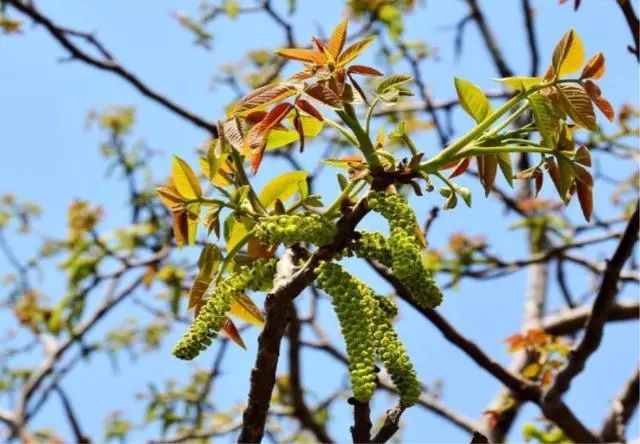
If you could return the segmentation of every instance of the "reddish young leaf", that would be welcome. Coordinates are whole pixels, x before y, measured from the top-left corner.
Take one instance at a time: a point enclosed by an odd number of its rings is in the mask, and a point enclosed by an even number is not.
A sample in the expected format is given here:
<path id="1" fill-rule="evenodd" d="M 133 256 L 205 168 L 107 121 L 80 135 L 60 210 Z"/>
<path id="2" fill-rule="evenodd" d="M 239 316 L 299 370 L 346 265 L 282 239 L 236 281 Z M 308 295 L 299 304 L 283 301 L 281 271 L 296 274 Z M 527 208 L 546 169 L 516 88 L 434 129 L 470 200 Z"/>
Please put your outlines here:
<path id="1" fill-rule="evenodd" d="M 576 189 L 578 198 L 582 212 L 586 220 L 590 221 L 593 209 L 593 187 L 582 181 L 576 181 Z"/>
<path id="2" fill-rule="evenodd" d="M 485 191 L 485 195 L 488 196 L 491 191 L 496 178 L 498 161 L 495 155 L 489 155 L 487 156 L 476 156 L 476 159 L 478 167 L 478 172 L 480 179 Z"/>
<path id="3" fill-rule="evenodd" d="M 596 84 L 589 80 L 583 82 L 586 91 L 591 99 L 594 103 L 607 118 L 612 123 L 615 117 L 615 113 L 612 106 L 608 100 L 604 99 L 601 95 L 601 90 Z"/>
<path id="4" fill-rule="evenodd" d="M 259 167 L 263 157 L 268 137 L 270 131 L 280 123 L 294 107 L 292 104 L 285 102 L 277 105 L 266 114 L 263 120 L 253 127 L 249 132 L 245 140 L 244 151 L 250 158 L 251 173 L 255 174 Z"/>
<path id="5" fill-rule="evenodd" d="M 275 51 L 276 54 L 282 57 L 295 60 L 306 62 L 310 62 L 319 65 L 325 64 L 327 62 L 326 57 L 323 53 L 316 50 L 309 49 L 293 48 L 287 48 L 281 49 Z"/>
<path id="6" fill-rule="evenodd" d="M 575 124 L 587 129 L 592 130 L 596 127 L 596 120 L 594 110 L 589 96 L 583 87 L 572 84 L 561 84 L 558 89 L 563 108 L 571 118 Z"/>
<path id="7" fill-rule="evenodd" d="M 172 222 L 173 228 L 174 238 L 179 249 L 188 242 L 188 219 L 186 210 L 181 210 L 172 212 Z"/>
<path id="8" fill-rule="evenodd" d="M 590 58 L 586 65 L 584 67 L 580 77 L 582 79 L 597 79 L 601 78 L 604 73 L 606 68 L 605 59 L 603 53 L 599 52 Z"/>
<path id="9" fill-rule="evenodd" d="M 351 65 L 347 70 L 348 73 L 359 74 L 363 75 L 376 76 L 381 76 L 384 74 L 379 71 L 375 69 L 368 66 L 362 65 Z"/>
<path id="10" fill-rule="evenodd" d="M 315 108 L 312 104 L 305 100 L 299 98 L 295 104 L 300 110 L 308 114 L 318 120 L 323 122 L 324 118 L 317 108 Z"/>
<path id="11" fill-rule="evenodd" d="M 167 186 L 161 186 L 156 188 L 156 192 L 158 196 L 165 206 L 172 211 L 174 211 L 181 207 L 181 205 L 184 199 L 181 197 L 173 185 Z"/>
<path id="12" fill-rule="evenodd" d="M 366 104 L 368 105 L 369 103 L 365 94 L 363 90 L 358 83 L 349 72 L 348 74 L 347 74 L 353 86 L 357 91 L 365 103 Z M 344 92 L 342 96 L 342 97 L 345 102 L 352 102 L 354 99 L 347 96 L 346 98 Z M 345 93 L 347 89 L 345 86 Z"/>
<path id="13" fill-rule="evenodd" d="M 449 176 L 450 179 L 458 176 L 464 173 L 468 168 L 470 164 L 472 157 L 466 157 L 458 162 L 455 167 L 454 169 Z"/>
<path id="14" fill-rule="evenodd" d="M 244 138 L 242 129 L 240 119 L 234 116 L 226 120 L 222 126 L 223 131 L 219 136 L 235 149 L 242 152 L 244 142 Z"/>
<path id="15" fill-rule="evenodd" d="M 234 110 L 235 114 L 241 115 L 245 115 L 255 111 L 258 111 L 263 109 L 274 103 L 278 102 L 286 98 L 296 94 L 297 90 L 293 85 L 283 84 L 282 83 L 277 85 L 266 85 L 250 92 L 238 101 Z"/>
<path id="16" fill-rule="evenodd" d="M 346 40 L 347 33 L 348 23 L 347 19 L 343 19 L 336 27 L 333 31 L 331 36 L 327 42 L 326 46 L 326 50 L 331 57 L 336 60 L 342 51 Z"/>
<path id="17" fill-rule="evenodd" d="M 574 159 L 575 162 L 585 166 L 589 167 L 592 165 L 590 153 L 588 149 L 585 145 L 581 145 L 577 150 Z"/>
<path id="18" fill-rule="evenodd" d="M 325 46 L 322 42 L 321 40 L 316 37 L 312 37 L 312 42 L 313 44 L 317 50 L 317 51 L 325 53 Z"/>
<path id="19" fill-rule="evenodd" d="M 246 346 L 238 330 L 235 325 L 231 320 L 227 318 L 224 322 L 221 328 L 221 332 L 235 343 L 244 349 L 246 349 Z"/>
<path id="20" fill-rule="evenodd" d="M 536 168 L 534 176 L 535 192 L 534 196 L 537 197 L 539 193 L 542 188 L 544 181 L 544 176 L 541 171 L 537 168 Z"/>
<path id="21" fill-rule="evenodd" d="M 313 98 L 328 106 L 335 108 L 342 108 L 342 100 L 336 94 L 336 93 L 327 87 L 319 83 L 315 83 L 306 89 L 304 92 Z"/>
<path id="22" fill-rule="evenodd" d="M 335 76 L 331 79 L 332 85 L 336 88 L 332 88 L 336 93 L 339 97 L 344 91 L 345 86 L 346 82 L 346 70 L 340 69 L 335 71 Z"/>
<path id="23" fill-rule="evenodd" d="M 558 167 L 554 159 L 550 158 L 546 158 L 545 162 L 548 172 L 556 189 L 560 196 L 564 199 L 562 193 L 562 189 Z"/>
<path id="24" fill-rule="evenodd" d="M 298 133 L 299 138 L 300 142 L 300 152 L 304 152 L 305 140 L 304 130 L 300 116 L 296 108 L 296 114 L 293 120 L 293 124 L 295 129 Z"/>

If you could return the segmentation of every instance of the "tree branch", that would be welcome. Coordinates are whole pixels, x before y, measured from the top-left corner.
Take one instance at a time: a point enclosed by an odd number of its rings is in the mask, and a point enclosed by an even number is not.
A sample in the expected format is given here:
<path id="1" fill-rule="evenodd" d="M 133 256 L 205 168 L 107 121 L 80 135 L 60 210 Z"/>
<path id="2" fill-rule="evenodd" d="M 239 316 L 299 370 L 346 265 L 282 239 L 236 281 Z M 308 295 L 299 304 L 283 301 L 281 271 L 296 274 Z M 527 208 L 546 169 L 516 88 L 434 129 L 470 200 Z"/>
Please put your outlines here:
<path id="1" fill-rule="evenodd" d="M 639 221 L 639 209 L 637 204 L 635 210 L 615 251 L 605 270 L 600 289 L 595 299 L 592 310 L 585 327 L 585 334 L 576 348 L 570 353 L 567 365 L 559 373 L 554 382 L 545 395 L 545 399 L 550 400 L 561 397 L 569 389 L 572 379 L 582 371 L 589 356 L 596 351 L 600 344 L 603 334 L 604 325 L 608 319 L 618 291 L 619 276 L 624 264 L 631 255 L 638 239 Z"/>
<path id="2" fill-rule="evenodd" d="M 600 434 L 601 439 L 605 442 L 623 442 L 625 425 L 627 424 L 637 407 L 640 400 L 640 368 L 636 368 L 632 376 L 625 384 L 618 396 L 612 402 L 612 407 L 605 421 Z"/>
<path id="3" fill-rule="evenodd" d="M 167 109 L 197 126 L 209 132 L 212 136 L 217 137 L 217 130 L 216 125 L 178 105 L 151 88 L 138 77 L 130 71 L 121 66 L 97 39 L 89 33 L 71 30 L 57 25 L 34 6 L 32 2 L 24 2 L 20 0 L 7 0 L 7 3 L 27 16 L 37 23 L 45 27 L 52 37 L 60 43 L 70 54 L 72 58 L 80 60 L 98 69 L 112 73 L 126 81 L 144 95 Z M 95 47 L 104 58 L 98 58 L 82 50 L 69 37 L 82 38 Z"/>
<path id="4" fill-rule="evenodd" d="M 572 334 L 583 328 L 591 312 L 591 306 L 585 304 L 572 309 L 565 310 L 557 314 L 548 316 L 542 321 L 542 328 L 548 333 L 555 335 L 565 335 Z M 640 302 L 625 301 L 614 304 L 611 308 L 607 322 L 615 321 L 636 320 L 640 319 Z"/>
<path id="5" fill-rule="evenodd" d="M 361 402 L 351 397 L 348 402 L 353 406 L 354 425 L 350 429 L 352 437 L 353 443 L 367 443 L 371 442 L 371 436 L 370 434 L 372 426 L 370 418 L 370 407 L 369 402 Z"/>
<path id="6" fill-rule="evenodd" d="M 90 443 L 90 439 L 83 433 L 81 428 L 77 417 L 74 411 L 70 401 L 67 396 L 65 392 L 61 389 L 59 385 L 55 384 L 52 389 L 59 395 L 62 404 L 63 410 L 70 424 L 72 431 L 74 435 L 74 442 L 82 444 L 86 444 Z"/>
<path id="7" fill-rule="evenodd" d="M 372 443 L 385 443 L 397 432 L 399 428 L 399 424 L 401 416 L 405 409 L 399 405 L 394 408 L 387 411 L 384 422 L 381 428 L 371 440 Z"/>
<path id="8" fill-rule="evenodd" d="M 629 51 L 635 55 L 640 63 L 640 45 L 639 41 L 640 35 L 640 23 L 637 17 L 633 8 L 632 2 L 629 0 L 616 0 L 616 2 L 620 8 L 626 20 L 631 33 L 633 38 L 635 47 L 629 45 L 628 47 Z"/>

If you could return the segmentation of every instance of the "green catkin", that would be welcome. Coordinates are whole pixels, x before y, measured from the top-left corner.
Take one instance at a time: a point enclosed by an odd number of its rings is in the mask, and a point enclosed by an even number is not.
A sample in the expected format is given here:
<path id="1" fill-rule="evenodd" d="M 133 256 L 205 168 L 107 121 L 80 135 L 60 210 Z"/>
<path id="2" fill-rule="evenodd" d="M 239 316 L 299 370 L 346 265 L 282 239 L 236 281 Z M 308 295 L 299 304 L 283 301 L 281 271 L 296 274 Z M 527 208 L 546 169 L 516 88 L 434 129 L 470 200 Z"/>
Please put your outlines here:
<path id="1" fill-rule="evenodd" d="M 392 259 L 392 269 L 397 278 L 401 280 L 410 291 L 418 304 L 424 307 L 433 308 L 439 305 L 442 301 L 442 294 L 430 271 L 423 264 L 420 249 L 415 240 L 415 237 L 400 228 L 394 228 L 391 233 L 390 240 Z"/>
<path id="2" fill-rule="evenodd" d="M 327 245 L 333 242 L 337 230 L 335 224 L 318 214 L 294 214 L 290 215 L 275 215 L 262 217 L 256 226 L 256 236 L 263 242 L 269 244 L 291 244 L 301 242 L 308 242 L 320 246 Z"/>
<path id="3" fill-rule="evenodd" d="M 391 267 L 394 273 L 406 286 L 412 293 L 416 301 L 423 307 L 434 308 L 442 302 L 442 294 L 431 273 L 423 264 L 421 251 L 416 237 L 417 225 L 415 214 L 405 198 L 397 194 L 391 193 L 371 192 L 368 201 L 369 207 L 383 216 L 389 222 L 391 233 L 388 243 L 391 255 Z"/>
<path id="4" fill-rule="evenodd" d="M 389 297 L 377 295 L 375 297 L 377 303 L 379 307 L 385 314 L 389 320 L 393 320 L 397 316 L 398 312 L 398 308 L 395 302 Z"/>
<path id="5" fill-rule="evenodd" d="M 270 285 L 276 270 L 276 259 L 266 260 L 260 259 L 250 265 L 241 267 L 237 272 L 231 274 L 217 284 L 211 293 L 192 324 L 187 331 L 174 347 L 172 353 L 180 359 L 192 360 L 208 347 L 217 335 L 224 322 L 232 300 L 243 293 L 247 289 L 255 291 L 261 290 Z"/>
<path id="6" fill-rule="evenodd" d="M 391 253 L 386 238 L 380 232 L 360 231 L 356 233 L 360 236 L 351 242 L 349 249 L 358 257 L 375 260 L 388 267 L 391 267 L 392 261 Z"/>
<path id="7" fill-rule="evenodd" d="M 375 377 L 374 356 L 378 358 L 384 365 L 400 395 L 400 402 L 405 407 L 415 404 L 420 396 L 421 390 L 417 375 L 405 349 L 389 321 L 389 315 L 397 313 L 397 307 L 389 298 L 375 295 L 372 289 L 358 279 L 350 275 L 340 265 L 324 262 L 316 268 L 319 286 L 332 296 L 334 304 L 345 340 L 350 362 L 350 373 L 354 397 L 360 401 L 369 401 L 375 387 Z"/>
<path id="8" fill-rule="evenodd" d="M 370 320 L 371 306 L 366 304 L 360 296 L 357 280 L 350 275 L 339 265 L 323 261 L 315 270 L 319 287 L 332 296 L 332 303 L 340 324 L 342 334 L 345 340 L 347 352 L 350 361 L 349 370 L 353 395 L 359 402 L 366 402 L 371 398 L 376 386 L 375 379 L 374 348 Z"/>

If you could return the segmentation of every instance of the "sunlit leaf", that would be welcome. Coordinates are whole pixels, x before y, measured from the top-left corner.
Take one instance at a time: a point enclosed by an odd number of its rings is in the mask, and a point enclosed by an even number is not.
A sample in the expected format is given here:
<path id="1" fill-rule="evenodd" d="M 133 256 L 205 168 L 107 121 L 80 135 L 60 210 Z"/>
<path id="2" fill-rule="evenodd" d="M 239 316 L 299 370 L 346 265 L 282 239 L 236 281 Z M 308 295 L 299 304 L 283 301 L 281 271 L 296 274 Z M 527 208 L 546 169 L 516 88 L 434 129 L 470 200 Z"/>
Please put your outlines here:
<path id="1" fill-rule="evenodd" d="M 344 66 L 359 56 L 372 43 L 376 38 L 376 36 L 370 36 L 351 45 L 345 49 L 340 55 L 337 62 L 338 67 L 342 67 Z"/>
<path id="2" fill-rule="evenodd" d="M 592 130 L 596 128 L 596 119 L 592 103 L 590 98 L 586 91 L 581 86 L 570 84 L 563 84 L 558 87 L 559 97 L 562 103 L 564 109 L 575 124 L 584 128 Z"/>
<path id="3" fill-rule="evenodd" d="M 278 199 L 283 202 L 287 200 L 297 193 L 299 189 L 299 184 L 303 182 L 305 187 L 307 183 L 306 181 L 308 174 L 306 171 L 295 171 L 291 172 L 285 173 L 273 179 L 266 184 L 259 196 L 259 198 L 265 207 L 269 208 Z"/>
<path id="4" fill-rule="evenodd" d="M 223 323 L 221 327 L 221 332 L 231 340 L 242 348 L 246 350 L 246 346 L 238 330 L 235 325 L 230 319 L 226 319 Z"/>
<path id="5" fill-rule="evenodd" d="M 502 174 L 507 182 L 508 182 L 510 186 L 513 186 L 513 170 L 511 161 L 511 157 L 509 153 L 498 153 L 497 156 L 498 165 L 500 169 Z"/>
<path id="6" fill-rule="evenodd" d="M 188 309 L 198 308 L 203 305 L 203 297 L 208 288 L 211 282 L 211 278 L 196 277 L 193 282 L 189 292 L 189 296 Z"/>
<path id="7" fill-rule="evenodd" d="M 187 243 L 188 237 L 188 233 L 187 210 L 181 210 L 172 212 L 172 224 L 174 236 L 178 248 L 180 248 Z"/>
<path id="8" fill-rule="evenodd" d="M 172 211 L 177 208 L 181 206 L 184 199 L 179 195 L 176 189 L 172 186 L 161 186 L 156 188 L 156 192 L 158 196 L 165 206 Z"/>
<path id="9" fill-rule="evenodd" d="M 552 60 L 552 66 L 559 77 L 568 74 L 576 72 L 581 68 L 584 62 L 584 47 L 579 37 L 575 31 L 572 29 L 564 35 L 556 46 L 553 53 Z"/>
<path id="10" fill-rule="evenodd" d="M 276 85 L 267 85 L 256 89 L 250 92 L 238 101 L 234 109 L 234 113 L 238 115 L 248 115 L 249 113 L 262 110 L 270 105 L 283 100 L 288 97 L 295 95 L 297 93 L 297 89 L 291 85 L 281 83 Z"/>
<path id="11" fill-rule="evenodd" d="M 346 40 L 348 23 L 347 19 L 343 19 L 336 27 L 333 31 L 331 36 L 326 44 L 326 49 L 332 58 L 336 60 L 343 49 Z"/>
<path id="12" fill-rule="evenodd" d="M 527 90 L 534 86 L 538 85 L 542 83 L 544 79 L 541 77 L 507 77 L 505 78 L 499 78 L 495 80 L 504 84 L 515 90 L 521 91 L 522 90 Z"/>
<path id="13" fill-rule="evenodd" d="M 294 60 L 313 63 L 316 64 L 321 65 L 326 63 L 326 56 L 322 53 L 314 49 L 294 48 L 285 48 L 283 49 L 279 49 L 275 51 L 276 54 L 282 57 Z"/>
<path id="14" fill-rule="evenodd" d="M 384 79 L 377 85 L 376 90 L 377 94 L 383 94 L 413 80 L 412 76 L 404 74 L 398 74 L 389 76 Z"/>
<path id="15" fill-rule="evenodd" d="M 298 99 L 295 104 L 300 110 L 308 114 L 314 118 L 319 121 L 324 121 L 323 117 L 319 110 L 312 105 L 312 104 L 307 101 L 303 99 Z"/>
<path id="16" fill-rule="evenodd" d="M 532 110 L 536 126 L 541 137 L 543 145 L 550 148 L 556 148 L 559 126 L 558 120 L 553 111 L 551 103 L 546 97 L 538 93 L 529 96 L 528 101 Z"/>
<path id="17" fill-rule="evenodd" d="M 454 178 L 461 175 L 462 174 L 467 170 L 470 165 L 470 164 L 472 157 L 465 157 L 465 158 L 459 161 L 455 166 L 454 170 L 450 173 L 449 178 Z"/>
<path id="18" fill-rule="evenodd" d="M 342 101 L 338 95 L 333 91 L 329 88 L 319 83 L 315 83 L 303 91 L 311 97 L 328 106 L 335 108 L 340 108 L 343 106 Z"/>
<path id="19" fill-rule="evenodd" d="M 239 318 L 249 323 L 260 327 L 264 325 L 264 317 L 261 311 L 255 304 L 251 298 L 243 294 L 240 294 L 231 301 L 230 309 L 230 313 Z"/>
<path id="20" fill-rule="evenodd" d="M 611 123 L 615 118 L 615 113 L 612 106 L 609 101 L 602 97 L 600 88 L 596 84 L 589 80 L 585 80 L 583 84 L 587 93 L 593 102 L 607 118 Z"/>
<path id="21" fill-rule="evenodd" d="M 599 52 L 590 58 L 584 67 L 581 74 L 580 79 L 600 79 L 604 75 L 606 68 L 606 64 L 605 59 L 603 53 Z"/>
<path id="22" fill-rule="evenodd" d="M 173 183 L 178 193 L 185 199 L 192 200 L 201 197 L 202 191 L 200 184 L 196 175 L 188 164 L 183 160 L 177 156 L 173 156 L 172 167 L 172 177 Z"/>
<path id="23" fill-rule="evenodd" d="M 472 83 L 459 78 L 454 78 L 455 85 L 460 104 L 465 111 L 478 123 L 482 122 L 492 111 L 491 104 L 482 90 Z"/>
<path id="24" fill-rule="evenodd" d="M 349 73 L 372 76 L 381 76 L 384 74 L 383 73 L 375 69 L 368 66 L 362 65 L 352 65 L 347 69 L 348 73 Z"/>
<path id="25" fill-rule="evenodd" d="M 335 158 L 323 159 L 322 162 L 327 165 L 342 168 L 348 168 L 354 165 L 358 165 L 363 164 L 364 160 L 361 156 L 354 155 L 350 156 L 346 156 L 341 158 Z"/>

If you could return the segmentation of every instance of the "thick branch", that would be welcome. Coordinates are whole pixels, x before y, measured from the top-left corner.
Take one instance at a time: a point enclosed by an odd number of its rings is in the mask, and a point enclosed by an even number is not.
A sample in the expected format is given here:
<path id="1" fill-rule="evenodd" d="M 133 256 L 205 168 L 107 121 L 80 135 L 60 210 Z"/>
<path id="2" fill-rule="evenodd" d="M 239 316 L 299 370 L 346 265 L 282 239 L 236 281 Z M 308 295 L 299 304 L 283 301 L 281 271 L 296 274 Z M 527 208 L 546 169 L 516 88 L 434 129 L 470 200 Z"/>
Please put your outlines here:
<path id="1" fill-rule="evenodd" d="M 612 407 L 606 419 L 601 432 L 601 439 L 605 442 L 622 442 L 624 439 L 624 429 L 638 405 L 640 398 L 640 368 L 636 368 L 632 376 L 625 384 L 618 396 L 612 402 Z"/>
<path id="2" fill-rule="evenodd" d="M 120 65 L 96 38 L 89 34 L 64 28 L 57 25 L 34 6 L 32 2 L 26 2 L 19 0 L 7 0 L 7 3 L 29 17 L 37 23 L 45 27 L 52 37 L 60 43 L 70 54 L 72 58 L 80 60 L 94 67 L 114 74 L 128 82 L 142 94 L 195 125 L 207 131 L 212 135 L 217 137 L 217 129 L 215 125 L 189 111 L 155 91 L 134 74 Z M 95 47 L 104 58 L 98 58 L 81 49 L 69 37 L 71 36 L 82 37 Z"/>
<path id="3" fill-rule="evenodd" d="M 551 387 L 545 395 L 545 398 L 550 400 L 560 397 L 567 392 L 574 377 L 578 375 L 584 368 L 587 360 L 599 347 L 603 334 L 604 325 L 608 319 L 618 291 L 619 276 L 624 264 L 631 255 L 638 238 L 639 222 L 639 210 L 637 205 L 612 258 L 606 268 L 600 289 L 595 299 L 592 310 L 585 327 L 585 333 L 579 344 L 570 354 L 567 366 L 560 371 Z"/>
<path id="4" fill-rule="evenodd" d="M 640 35 L 640 23 L 635 13 L 631 0 L 616 0 L 616 2 L 620 8 L 624 16 L 632 35 L 634 42 L 635 47 L 629 46 L 629 50 L 635 55 L 640 63 L 640 45 L 639 41 Z"/>
<path id="5" fill-rule="evenodd" d="M 591 312 L 591 306 L 585 304 L 575 308 L 563 311 L 557 314 L 548 316 L 543 320 L 542 327 L 546 332 L 555 335 L 565 335 L 572 334 L 583 328 Z M 615 321 L 636 320 L 640 319 L 640 303 L 636 302 L 627 301 L 614 304 L 611 308 L 607 322 Z"/>

